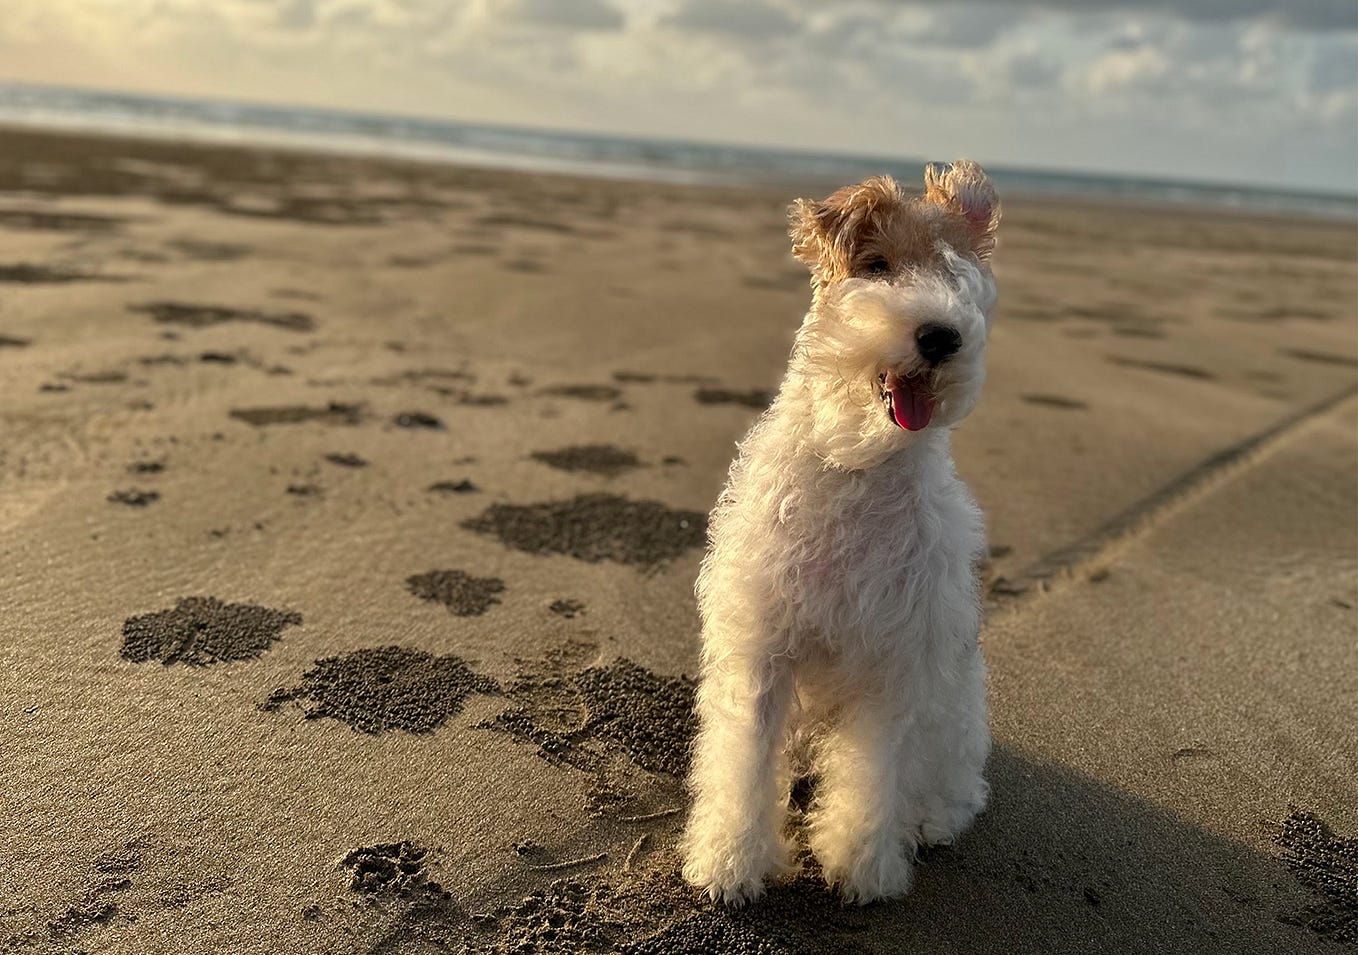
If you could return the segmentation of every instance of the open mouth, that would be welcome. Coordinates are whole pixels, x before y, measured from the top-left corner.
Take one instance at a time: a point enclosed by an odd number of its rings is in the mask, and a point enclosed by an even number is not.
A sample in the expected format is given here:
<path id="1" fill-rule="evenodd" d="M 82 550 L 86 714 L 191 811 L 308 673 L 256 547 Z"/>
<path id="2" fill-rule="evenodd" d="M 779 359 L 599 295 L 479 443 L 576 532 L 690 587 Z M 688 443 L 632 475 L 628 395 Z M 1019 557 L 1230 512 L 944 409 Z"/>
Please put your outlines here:
<path id="1" fill-rule="evenodd" d="M 881 373 L 879 377 L 880 393 L 890 417 L 899 427 L 912 432 L 919 431 L 928 426 L 935 410 L 936 398 L 929 388 L 923 375 L 911 376 L 901 376 L 894 373 Z"/>

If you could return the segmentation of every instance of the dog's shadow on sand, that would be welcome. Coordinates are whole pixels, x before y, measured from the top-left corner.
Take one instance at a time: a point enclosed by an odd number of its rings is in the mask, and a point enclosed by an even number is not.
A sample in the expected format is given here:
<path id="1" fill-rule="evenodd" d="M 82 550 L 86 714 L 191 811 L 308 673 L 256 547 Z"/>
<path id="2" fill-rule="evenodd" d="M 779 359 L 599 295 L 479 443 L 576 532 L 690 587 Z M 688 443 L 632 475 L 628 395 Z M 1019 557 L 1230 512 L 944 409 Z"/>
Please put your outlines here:
<path id="1" fill-rule="evenodd" d="M 688 952 L 770 955 L 848 955 L 854 953 L 1207 953 L 1339 952 L 1358 929 L 1358 902 L 1353 892 L 1358 846 L 1337 839 L 1320 846 L 1314 864 L 1332 879 L 1330 896 L 1299 883 L 1282 858 L 1205 831 L 1148 802 L 1061 767 L 1041 763 L 1001 745 L 987 764 L 992 787 L 991 806 L 956 846 L 922 852 L 915 887 L 905 899 L 859 907 L 845 904 L 821 882 L 812 862 L 795 880 L 773 885 L 762 899 L 738 911 L 709 902 L 679 880 L 674 840 L 662 840 L 645 868 L 619 880 L 582 875 L 537 891 L 478 939 L 493 950 L 515 950 L 551 930 L 566 948 L 521 950 L 615 951 L 635 955 Z M 1280 833 L 1283 818 L 1257 820 L 1265 841 Z M 592 852 L 600 848 L 582 831 L 566 851 Z M 1289 847 L 1294 856 L 1318 850 L 1316 843 Z M 557 905 L 555 895 L 571 895 L 586 902 Z M 590 947 L 585 939 L 608 939 L 604 948 Z"/>
<path id="2" fill-rule="evenodd" d="M 774 921 L 760 916 L 759 904 L 730 918 L 750 922 L 790 951 L 1013 953 L 1242 953 L 1336 951 L 1334 926 L 1347 918 L 1350 932 L 1357 927 L 1354 898 L 1347 907 L 1301 886 L 1281 859 L 1211 834 L 1154 805 L 1059 766 L 1042 765 L 1008 747 L 997 747 L 987 764 L 992 793 L 989 809 L 956 846 L 923 852 L 914 889 L 905 900 L 870 905 L 828 925 L 818 912 L 802 919 L 778 897 L 804 893 L 804 883 L 774 887 L 766 900 L 782 915 Z M 1259 820 L 1260 831 L 1271 839 L 1283 820 Z"/>

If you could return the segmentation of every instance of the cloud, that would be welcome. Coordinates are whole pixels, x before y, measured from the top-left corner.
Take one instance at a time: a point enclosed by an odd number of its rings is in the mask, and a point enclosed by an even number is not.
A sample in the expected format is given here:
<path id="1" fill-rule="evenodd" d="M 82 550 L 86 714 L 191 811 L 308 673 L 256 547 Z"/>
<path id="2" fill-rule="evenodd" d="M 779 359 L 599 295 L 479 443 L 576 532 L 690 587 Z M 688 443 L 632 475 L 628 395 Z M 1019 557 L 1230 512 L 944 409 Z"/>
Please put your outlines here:
<path id="1" fill-rule="evenodd" d="M 626 20 L 620 9 L 605 0 L 503 0 L 495 6 L 495 14 L 502 20 L 534 25 L 588 31 L 615 31 L 624 27 Z"/>
<path id="2" fill-rule="evenodd" d="M 760 40 L 799 32 L 804 25 L 786 11 L 762 0 L 743 0 L 734 4 L 728 0 L 687 0 L 674 11 L 661 19 L 662 25 L 693 32 L 721 35 L 747 40 Z"/>
<path id="3" fill-rule="evenodd" d="M 964 3 L 930 9 L 925 20 L 917 27 L 907 30 L 907 35 L 912 42 L 925 46 L 974 49 L 987 47 L 1024 20 L 1026 11 L 1011 3 Z"/>
<path id="4" fill-rule="evenodd" d="M 1307 72 L 1308 89 L 1317 93 L 1328 93 L 1358 89 L 1358 44 L 1338 43 L 1317 48 Z"/>
<path id="5" fill-rule="evenodd" d="M 1193 22 L 1226 22 L 1263 19 L 1306 30 L 1358 30 L 1358 5 L 1351 0 L 1009 0 L 1008 6 L 1030 10 L 1047 10 L 1079 14 L 1111 15 L 1133 13 L 1152 13 Z"/>

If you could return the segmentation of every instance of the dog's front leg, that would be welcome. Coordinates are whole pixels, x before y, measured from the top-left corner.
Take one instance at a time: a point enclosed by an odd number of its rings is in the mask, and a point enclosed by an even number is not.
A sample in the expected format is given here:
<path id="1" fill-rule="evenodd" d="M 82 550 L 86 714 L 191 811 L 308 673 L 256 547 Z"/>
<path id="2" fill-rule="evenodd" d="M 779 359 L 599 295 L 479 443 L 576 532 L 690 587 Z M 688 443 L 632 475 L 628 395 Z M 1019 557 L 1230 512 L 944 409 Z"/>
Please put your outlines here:
<path id="1" fill-rule="evenodd" d="M 845 897 L 860 904 L 905 895 L 913 881 L 914 834 L 903 824 L 906 797 L 897 782 L 912 719 L 907 707 L 882 689 L 845 704 L 839 722 L 818 756 L 820 780 L 809 821 L 811 850 L 822 866 L 827 882 L 838 886 Z"/>
<path id="2" fill-rule="evenodd" d="M 794 688 L 787 660 L 761 655 L 730 653 L 706 666 L 696 701 L 701 727 L 695 744 L 689 784 L 694 800 L 684 837 L 684 878 L 716 900 L 738 905 L 763 893 L 765 877 L 787 869 L 792 847 L 783 832 L 786 810 L 782 768 L 786 722 Z"/>
<path id="3" fill-rule="evenodd" d="M 932 686 L 917 686 L 916 697 L 930 701 L 918 732 L 917 749 L 909 762 L 902 765 L 902 788 L 915 794 L 911 806 L 919 815 L 919 832 L 927 844 L 950 844 L 964 832 L 986 804 L 988 788 L 984 778 L 984 768 L 991 744 L 987 718 L 985 665 L 973 635 L 960 641 L 944 663 L 948 677 Z"/>

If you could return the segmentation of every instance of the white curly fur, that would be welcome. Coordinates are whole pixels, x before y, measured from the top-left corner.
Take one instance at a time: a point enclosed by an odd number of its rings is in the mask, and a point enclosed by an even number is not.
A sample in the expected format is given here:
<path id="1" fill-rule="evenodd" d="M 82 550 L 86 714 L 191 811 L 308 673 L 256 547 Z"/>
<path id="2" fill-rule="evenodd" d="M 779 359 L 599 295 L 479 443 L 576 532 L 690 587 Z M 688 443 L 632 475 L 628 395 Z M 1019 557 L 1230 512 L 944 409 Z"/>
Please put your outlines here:
<path id="1" fill-rule="evenodd" d="M 791 871 L 794 842 L 787 829 L 789 788 L 795 771 L 815 778 L 815 795 L 807 820 L 807 840 L 828 881 L 858 903 L 904 894 L 910 887 L 916 845 L 951 841 L 982 811 L 988 794 L 982 771 L 989 749 L 976 565 L 985 548 L 981 511 L 955 473 L 949 448 L 950 431 L 974 406 L 984 377 L 984 349 L 996 293 L 990 270 L 977 256 L 939 247 L 941 267 L 904 272 L 891 282 L 849 278 L 818 294 L 799 332 L 778 397 L 743 441 L 710 521 L 710 547 L 695 587 L 704 624 L 701 681 L 697 701 L 700 725 L 689 784 L 694 800 L 683 841 L 685 879 L 715 898 L 737 905 L 762 893 L 766 877 Z M 910 433 L 890 419 L 878 390 L 878 374 L 891 369 L 919 370 L 915 331 L 930 322 L 952 325 L 962 335 L 962 350 L 933 373 L 938 407 L 927 429 Z"/>

